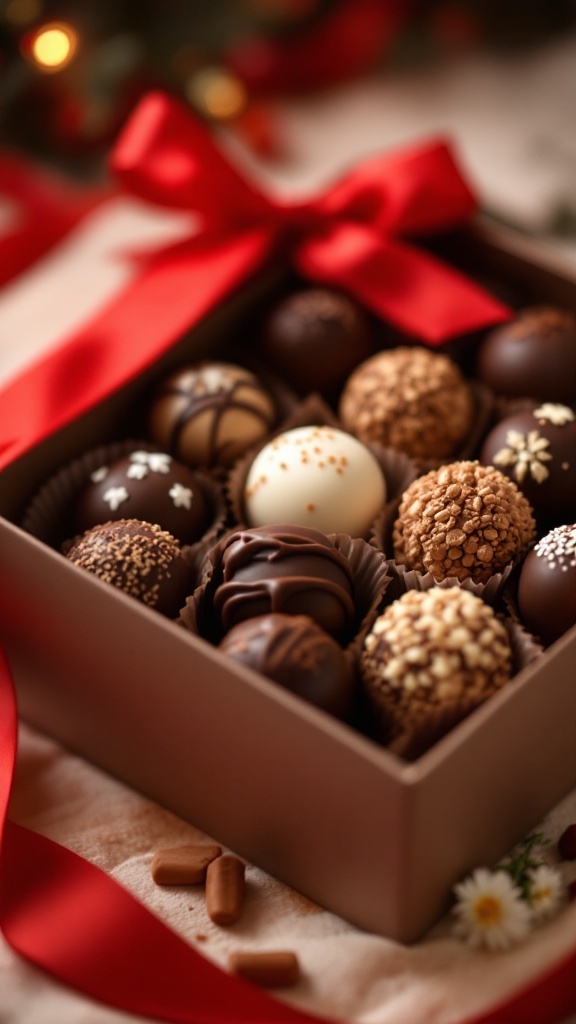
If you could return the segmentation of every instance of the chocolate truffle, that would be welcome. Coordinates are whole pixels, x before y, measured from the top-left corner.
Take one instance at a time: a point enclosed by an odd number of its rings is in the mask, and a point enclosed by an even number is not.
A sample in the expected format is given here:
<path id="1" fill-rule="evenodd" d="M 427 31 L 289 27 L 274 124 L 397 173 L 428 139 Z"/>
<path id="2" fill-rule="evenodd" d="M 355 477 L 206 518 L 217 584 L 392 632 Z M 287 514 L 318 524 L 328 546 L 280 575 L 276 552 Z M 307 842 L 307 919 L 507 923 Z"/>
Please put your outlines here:
<path id="1" fill-rule="evenodd" d="M 411 758 L 420 754 L 508 681 L 512 672 L 512 656 L 507 630 L 489 606 L 478 597 L 461 588 L 434 588 L 424 591 L 407 591 L 378 617 L 366 638 L 361 658 L 362 679 L 372 705 L 380 716 L 388 742 L 395 751 Z"/>
<path id="2" fill-rule="evenodd" d="M 272 612 L 277 613 L 309 615 L 320 627 L 338 639 L 344 636 L 354 617 L 354 578 L 350 564 L 327 536 L 317 530 L 299 526 L 281 524 L 264 526 L 252 529 L 231 531 L 222 544 L 222 581 L 214 594 L 214 608 L 225 632 L 242 620 Z"/>
<path id="3" fill-rule="evenodd" d="M 66 555 L 70 561 L 164 615 L 175 619 L 190 590 L 190 571 L 175 538 L 157 525 L 130 519 L 99 524 L 76 539 Z"/>
<path id="4" fill-rule="evenodd" d="M 386 501 L 386 485 L 383 472 L 374 454 L 361 442 L 351 435 L 329 426 L 307 426 L 289 430 L 270 441 L 256 456 L 249 469 L 244 486 L 244 509 L 248 525 L 255 526 L 276 522 L 291 523 L 309 526 L 327 533 L 345 533 L 352 537 L 366 537 L 372 522 Z"/>
<path id="5" fill-rule="evenodd" d="M 222 362 L 204 362 L 183 369 L 174 374 L 159 387 L 151 407 L 149 423 L 150 435 L 159 444 L 188 465 L 208 468 L 229 465 L 249 447 L 263 439 L 269 432 L 276 419 L 274 402 L 255 375 L 242 367 Z"/>
<path id="6" fill-rule="evenodd" d="M 523 563 L 520 573 L 518 587 L 518 607 L 523 624 L 547 646 L 551 644 L 576 623 L 576 524 L 557 526 L 543 537 L 529 553 Z"/>
<path id="7" fill-rule="evenodd" d="M 316 390 L 327 398 L 334 397 L 353 368 L 370 355 L 374 347 L 367 315 L 359 305 L 343 293 L 326 288 L 306 288 L 294 292 L 280 300 L 269 314 L 264 327 L 261 348 L 268 361 L 300 395 Z"/>
<path id="8" fill-rule="evenodd" d="M 530 503 L 540 529 L 567 522 L 576 517 L 576 416 L 569 407 L 558 404 L 546 403 L 531 411 L 522 411 L 503 420 L 494 427 L 485 439 L 480 455 L 480 462 L 494 465 L 514 481 Z"/>
<path id="9" fill-rule="evenodd" d="M 570 405 L 576 404 L 576 319 L 567 312 L 549 307 L 528 308 L 512 321 L 490 332 L 479 346 L 476 369 L 477 377 L 499 395 L 515 398 L 531 397 L 536 399 Z"/>
<path id="10" fill-rule="evenodd" d="M 88 482 L 80 494 L 76 508 L 76 530 L 81 533 L 100 523 L 121 519 L 137 519 L 158 524 L 182 543 L 190 544 L 200 538 L 207 524 L 208 510 L 206 499 L 196 476 L 189 468 L 174 460 L 169 454 L 136 450 L 128 455 L 93 471 Z"/>
<path id="11" fill-rule="evenodd" d="M 413 458 L 442 459 L 455 453 L 471 430 L 474 414 L 474 402 L 471 390 L 455 363 L 447 357 L 421 348 L 401 347 L 377 353 L 357 368 L 348 379 L 340 398 L 339 415 L 345 427 L 365 442 L 376 441 L 385 446 L 401 450 Z"/>
<path id="12" fill-rule="evenodd" d="M 403 494 L 394 528 L 393 541 L 396 561 L 422 573 L 431 573 L 437 581 L 452 577 L 462 581 L 469 578 L 478 583 L 485 583 L 493 574 L 501 572 L 527 549 L 535 533 L 535 524 L 529 503 L 513 482 L 496 468 L 481 466 L 476 460 L 449 464 L 417 478 Z"/>
<path id="13" fill-rule="evenodd" d="M 345 718 L 350 711 L 354 690 L 354 677 L 350 663 L 339 644 L 323 630 L 309 616 L 277 614 L 270 614 L 243 621 L 229 631 L 219 645 L 221 650 L 234 659 L 254 669 L 273 681 L 312 704 L 339 718 Z"/>

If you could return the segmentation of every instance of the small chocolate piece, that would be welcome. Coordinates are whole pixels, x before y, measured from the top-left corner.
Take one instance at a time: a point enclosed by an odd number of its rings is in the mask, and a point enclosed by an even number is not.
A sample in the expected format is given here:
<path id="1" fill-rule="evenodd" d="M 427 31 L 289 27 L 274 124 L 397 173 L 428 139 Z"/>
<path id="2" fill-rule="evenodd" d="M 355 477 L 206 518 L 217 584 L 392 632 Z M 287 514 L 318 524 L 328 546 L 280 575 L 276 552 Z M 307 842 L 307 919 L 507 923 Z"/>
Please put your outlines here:
<path id="1" fill-rule="evenodd" d="M 258 952 L 238 951 L 230 954 L 228 965 L 231 972 L 263 988 L 282 988 L 292 986 L 299 980 L 300 972 L 299 962 L 295 953 L 291 951 L 279 950 Z"/>
<path id="2" fill-rule="evenodd" d="M 233 659 L 254 669 L 273 681 L 312 704 L 341 719 L 346 718 L 351 708 L 355 684 L 351 666 L 341 647 L 308 616 L 277 614 L 270 614 L 253 618 L 238 624 L 229 631 L 219 645 L 221 650 Z"/>
<path id="3" fill-rule="evenodd" d="M 359 305 L 343 293 L 326 288 L 306 288 L 295 292 L 280 300 L 270 313 L 264 327 L 261 346 L 263 353 L 270 363 L 289 383 L 300 396 L 315 390 L 328 399 L 336 395 L 348 375 L 356 365 L 370 355 L 374 347 L 367 315 Z"/>
<path id="4" fill-rule="evenodd" d="M 214 607 L 225 631 L 243 620 L 273 612 L 308 615 L 323 629 L 340 639 L 351 625 L 354 615 L 354 578 L 350 564 L 326 535 L 314 529 L 288 524 L 281 524 L 231 532 L 224 541 L 222 557 L 223 580 L 214 594 Z"/>
<path id="5" fill-rule="evenodd" d="M 576 319 L 569 313 L 553 307 L 528 308 L 512 321 L 490 332 L 479 347 L 476 368 L 477 377 L 499 395 L 515 398 L 531 397 L 538 400 L 576 405 Z"/>
<path id="6" fill-rule="evenodd" d="M 75 540 L 65 556 L 75 564 L 164 615 L 174 618 L 183 605 L 191 583 L 189 568 L 174 537 L 157 525 L 135 520 L 121 520 L 97 525 Z"/>
<path id="7" fill-rule="evenodd" d="M 97 468 L 80 494 L 76 508 L 76 530 L 82 532 L 104 522 L 130 518 L 158 524 L 183 544 L 191 544 L 200 538 L 207 524 L 208 510 L 204 494 L 196 476 L 189 468 L 176 461 L 169 454 L 140 450 L 135 450 L 125 457 Z"/>
<path id="8" fill-rule="evenodd" d="M 557 847 L 560 857 L 564 860 L 576 860 L 576 822 L 565 828 L 558 840 Z"/>
<path id="9" fill-rule="evenodd" d="M 208 865 L 222 854 L 222 848 L 217 844 L 197 843 L 159 850 L 155 853 L 151 866 L 151 872 L 154 882 L 159 885 L 182 885 L 199 884 L 205 881 Z"/>
<path id="10" fill-rule="evenodd" d="M 383 472 L 374 454 L 360 441 L 346 432 L 327 426 L 305 426 L 286 431 L 275 438 L 261 449 L 249 468 L 244 487 L 244 506 L 247 522 L 252 527 L 281 521 L 312 527 L 326 533 L 344 533 L 352 537 L 366 538 L 373 521 L 384 505 L 386 498 L 386 483 Z"/>
<path id="11" fill-rule="evenodd" d="M 473 460 L 449 464 L 416 479 L 403 494 L 393 532 L 395 560 L 408 568 L 431 574 L 437 581 L 453 577 L 461 581 L 469 578 L 478 583 L 486 583 L 493 574 L 501 572 L 527 549 L 535 533 L 535 524 L 529 503 L 514 484 L 503 473 L 491 466 L 485 467 Z"/>
<path id="12" fill-rule="evenodd" d="M 494 465 L 516 483 L 531 505 L 540 530 L 570 521 L 576 517 L 576 417 L 571 409 L 559 404 L 545 403 L 532 411 L 524 411 L 508 417 L 496 425 L 486 437 L 480 455 L 480 461 L 486 465 Z"/>
<path id="13" fill-rule="evenodd" d="M 523 624 L 547 646 L 555 641 L 576 623 L 576 524 L 558 526 L 544 536 L 529 553 L 522 564 L 518 585 L 518 607 Z"/>
<path id="14" fill-rule="evenodd" d="M 224 854 L 209 863 L 206 874 L 206 906 L 208 915 L 213 922 L 221 926 L 228 926 L 234 924 L 241 915 L 244 901 L 245 883 L 245 865 L 241 860 L 232 854 Z"/>
<path id="15" fill-rule="evenodd" d="M 473 424 L 474 402 L 471 390 L 455 363 L 446 356 L 417 347 L 400 347 L 378 353 L 358 367 L 347 381 L 340 400 L 339 413 L 345 427 L 366 443 L 376 441 L 385 446 L 397 449 L 414 458 L 441 459 L 453 455 L 463 443 Z"/>
<path id="16" fill-rule="evenodd" d="M 275 423 L 276 414 L 273 400 L 253 373 L 234 364 L 219 362 L 203 362 L 183 369 L 174 374 L 159 387 L 151 407 L 149 423 L 150 434 L 155 441 L 188 465 L 208 468 L 229 465 L 251 446 L 264 438 Z"/>

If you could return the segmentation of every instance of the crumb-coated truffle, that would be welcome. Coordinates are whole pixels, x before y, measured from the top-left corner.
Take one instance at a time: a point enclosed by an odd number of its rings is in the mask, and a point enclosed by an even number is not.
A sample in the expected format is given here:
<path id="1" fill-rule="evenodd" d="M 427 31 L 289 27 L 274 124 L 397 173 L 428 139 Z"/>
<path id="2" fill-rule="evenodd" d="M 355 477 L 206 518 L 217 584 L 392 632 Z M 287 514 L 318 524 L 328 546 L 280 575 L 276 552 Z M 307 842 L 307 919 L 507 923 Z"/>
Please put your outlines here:
<path id="1" fill-rule="evenodd" d="M 470 387 L 457 366 L 449 357 L 417 347 L 401 347 L 377 353 L 357 368 L 348 379 L 340 399 L 339 414 L 344 426 L 365 442 L 376 441 L 385 446 L 401 450 L 413 458 L 442 459 L 455 454 L 471 430 L 474 414 L 474 401 Z"/>
<path id="2" fill-rule="evenodd" d="M 354 675 L 350 662 L 337 642 L 316 624 L 309 616 L 278 614 L 268 614 L 241 622 L 228 632 L 219 645 L 222 651 L 237 661 L 249 666 L 310 703 L 339 718 L 346 718 L 351 708 L 355 685 Z"/>
<path id="3" fill-rule="evenodd" d="M 126 456 L 94 470 L 79 496 L 76 506 L 75 515 L 77 532 L 83 532 L 102 522 L 131 518 L 158 524 L 182 543 L 191 544 L 200 538 L 207 524 L 208 510 L 206 498 L 194 472 L 165 453 L 135 450 Z"/>
<path id="4" fill-rule="evenodd" d="M 525 626 L 547 646 L 555 641 L 576 623 L 576 524 L 557 526 L 541 539 L 525 558 L 521 568 L 518 584 L 518 607 L 521 619 Z"/>
<path id="5" fill-rule="evenodd" d="M 553 403 L 544 403 L 536 409 L 521 411 L 504 419 L 493 428 L 485 439 L 480 455 L 481 463 L 494 465 L 514 481 L 530 503 L 540 529 L 567 522 L 576 517 L 576 416 L 570 407 Z"/>
<path id="6" fill-rule="evenodd" d="M 535 307 L 524 310 L 513 320 L 493 330 L 485 337 L 478 350 L 476 365 L 476 376 L 498 394 L 512 398 L 530 397 L 541 400 L 572 405 L 576 403 L 576 320 L 569 312 L 553 307 Z"/>
<path id="7" fill-rule="evenodd" d="M 188 465 L 209 468 L 229 465 L 246 450 L 266 436 L 275 422 L 276 414 L 274 400 L 254 374 L 237 365 L 223 362 L 203 362 L 182 369 L 168 378 L 157 391 L 150 409 L 149 428 L 152 439 Z"/>
<path id="8" fill-rule="evenodd" d="M 423 573 L 431 573 L 436 580 L 455 578 L 461 581 L 469 578 L 478 583 L 486 583 L 493 574 L 501 572 L 527 549 L 535 533 L 535 524 L 530 505 L 513 482 L 497 469 L 480 465 L 477 461 L 463 461 L 449 464 L 417 478 L 403 494 L 393 532 L 394 555 L 397 562 Z"/>
<path id="9" fill-rule="evenodd" d="M 327 426 L 305 426 L 287 431 L 273 439 L 257 454 L 248 471 L 244 487 L 244 509 L 248 525 L 255 526 L 277 522 L 298 524 L 315 528 L 327 533 L 345 533 L 352 537 L 366 537 L 377 513 L 383 508 L 386 498 L 386 483 L 383 472 L 374 454 L 359 440 L 346 432 Z"/>
<path id="10" fill-rule="evenodd" d="M 99 524 L 76 539 L 65 555 L 71 562 L 166 616 L 175 618 L 183 605 L 190 586 L 190 571 L 176 539 L 157 525 L 130 519 Z"/>
<path id="11" fill-rule="evenodd" d="M 261 348 L 268 361 L 289 383 L 298 394 L 316 391 L 329 398 L 336 394 L 353 368 L 370 355 L 374 348 L 367 314 L 354 300 L 342 293 L 328 288 L 312 287 L 297 290 L 279 300 L 270 312 L 264 324 Z"/>
<path id="12" fill-rule="evenodd" d="M 314 529 L 287 524 L 231 531 L 222 543 L 222 580 L 214 594 L 214 608 L 225 631 L 243 620 L 272 612 L 309 615 L 319 626 L 338 639 L 345 634 L 354 617 L 354 576 L 349 562 L 326 535 Z"/>
<path id="13" fill-rule="evenodd" d="M 512 673 L 512 655 L 507 630 L 487 604 L 467 590 L 433 587 L 425 591 L 407 591 L 378 617 L 366 638 L 361 656 L 362 680 L 370 701 L 381 717 L 388 741 L 398 752 L 410 757 L 418 755 L 507 682 Z"/>

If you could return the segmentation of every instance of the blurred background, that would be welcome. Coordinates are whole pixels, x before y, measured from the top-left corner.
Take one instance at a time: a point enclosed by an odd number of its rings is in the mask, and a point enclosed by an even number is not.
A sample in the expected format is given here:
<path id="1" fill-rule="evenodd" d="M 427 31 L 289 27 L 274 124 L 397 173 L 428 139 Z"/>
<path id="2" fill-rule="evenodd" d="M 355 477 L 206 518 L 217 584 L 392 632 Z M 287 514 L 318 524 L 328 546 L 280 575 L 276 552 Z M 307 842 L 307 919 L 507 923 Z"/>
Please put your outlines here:
<path id="1" fill-rule="evenodd" d="M 40 164 L 51 165 L 80 180 L 100 180 L 106 173 L 106 159 L 112 143 L 140 96 L 151 87 L 161 87 L 179 95 L 261 180 L 291 192 L 314 188 L 361 156 L 386 147 L 440 133 L 450 135 L 489 215 L 549 244 L 576 267 L 576 0 L 210 0 L 0 0 L 0 143 Z"/>

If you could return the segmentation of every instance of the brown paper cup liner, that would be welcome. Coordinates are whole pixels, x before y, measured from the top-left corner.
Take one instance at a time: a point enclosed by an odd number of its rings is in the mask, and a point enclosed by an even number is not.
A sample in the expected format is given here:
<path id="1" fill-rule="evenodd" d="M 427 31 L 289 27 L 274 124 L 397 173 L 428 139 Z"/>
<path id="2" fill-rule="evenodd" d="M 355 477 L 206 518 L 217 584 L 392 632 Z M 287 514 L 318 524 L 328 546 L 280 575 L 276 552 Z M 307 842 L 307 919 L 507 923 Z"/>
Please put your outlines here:
<path id="1" fill-rule="evenodd" d="M 484 583 L 478 583 L 469 578 L 462 581 L 452 577 L 437 581 L 435 577 L 429 573 L 424 574 L 415 569 L 407 569 L 404 565 L 396 563 L 395 559 L 388 559 L 389 573 L 392 578 L 390 589 L 390 596 L 398 597 L 402 593 L 408 590 L 427 590 L 433 587 L 445 588 L 456 587 L 469 591 L 491 605 L 495 605 L 501 598 L 510 576 L 517 563 L 509 563 L 502 572 L 494 574 Z"/>

